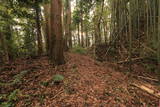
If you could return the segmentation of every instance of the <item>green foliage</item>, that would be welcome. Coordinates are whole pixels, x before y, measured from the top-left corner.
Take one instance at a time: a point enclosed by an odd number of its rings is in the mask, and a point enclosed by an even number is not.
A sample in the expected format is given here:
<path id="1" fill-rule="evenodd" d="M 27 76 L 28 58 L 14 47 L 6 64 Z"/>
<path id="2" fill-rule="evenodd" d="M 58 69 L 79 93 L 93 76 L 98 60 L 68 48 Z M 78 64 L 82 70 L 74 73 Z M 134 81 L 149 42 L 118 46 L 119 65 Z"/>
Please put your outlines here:
<path id="1" fill-rule="evenodd" d="M 50 84 L 49 83 L 48 81 L 42 81 L 44 82 L 40 82 L 40 84 L 46 87 Z"/>
<path id="2" fill-rule="evenodd" d="M 7 100 L 8 101 L 0 103 L 0 107 L 14 107 L 14 102 L 18 100 L 18 96 L 20 95 L 20 91 L 21 90 L 17 89 L 15 90 L 8 95 Z"/>
<path id="3" fill-rule="evenodd" d="M 0 103 L 0 107 L 13 107 L 15 105 L 11 102 L 5 102 L 1 104 Z"/>
<path id="4" fill-rule="evenodd" d="M 17 89 L 15 90 L 8 96 L 8 100 L 11 102 L 12 101 L 16 101 L 18 98 L 18 94 L 21 92 L 19 91 L 21 90 Z"/>
<path id="5" fill-rule="evenodd" d="M 52 79 L 54 83 L 55 82 L 62 82 L 64 80 L 64 76 L 63 76 L 59 74 L 55 75 L 54 75 Z"/>
<path id="6" fill-rule="evenodd" d="M 9 83 L 0 83 L 1 86 L 8 86 L 15 85 L 21 83 L 22 79 L 29 71 L 23 71 L 19 74 L 15 75 L 13 81 Z"/>
<path id="7" fill-rule="evenodd" d="M 79 46 L 74 47 L 72 50 L 71 48 L 71 52 L 81 54 L 87 54 L 87 50 L 86 49 Z"/>

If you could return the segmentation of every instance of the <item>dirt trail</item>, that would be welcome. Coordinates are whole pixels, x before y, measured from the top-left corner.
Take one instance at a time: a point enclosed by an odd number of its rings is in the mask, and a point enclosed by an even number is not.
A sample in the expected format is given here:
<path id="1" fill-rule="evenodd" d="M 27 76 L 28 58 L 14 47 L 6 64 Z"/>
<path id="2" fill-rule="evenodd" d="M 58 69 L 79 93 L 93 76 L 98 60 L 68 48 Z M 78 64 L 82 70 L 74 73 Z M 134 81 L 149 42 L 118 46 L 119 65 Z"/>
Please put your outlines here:
<path id="1" fill-rule="evenodd" d="M 16 107 L 127 107 L 125 106 L 132 107 L 139 107 L 147 105 L 153 107 L 158 105 L 158 99 L 155 98 L 130 85 L 130 84 L 134 82 L 135 80 L 121 72 L 116 71 L 112 69 L 110 65 L 104 65 L 101 63 L 94 60 L 88 56 L 70 53 L 69 52 L 66 56 L 67 63 L 65 65 L 53 68 L 48 62 L 48 59 L 45 57 L 36 59 L 32 59 L 24 60 L 20 62 L 19 61 L 15 64 L 13 64 L 15 69 L 12 74 L 18 73 L 23 70 L 33 70 L 24 78 L 23 83 L 19 86 L 5 89 L 5 88 L 1 89 L 0 92 L 4 92 L 10 89 L 19 88 L 24 95 L 28 95 L 31 97 L 24 98 L 20 98 L 17 102 Z M 57 86 L 51 83 L 46 87 L 41 85 L 40 83 L 45 81 L 49 81 L 55 74 L 59 74 L 64 75 L 65 79 L 63 83 Z M 1 72 L 2 76 L 1 77 L 5 79 L 12 75 L 8 72 L 4 71 L 6 72 Z"/>

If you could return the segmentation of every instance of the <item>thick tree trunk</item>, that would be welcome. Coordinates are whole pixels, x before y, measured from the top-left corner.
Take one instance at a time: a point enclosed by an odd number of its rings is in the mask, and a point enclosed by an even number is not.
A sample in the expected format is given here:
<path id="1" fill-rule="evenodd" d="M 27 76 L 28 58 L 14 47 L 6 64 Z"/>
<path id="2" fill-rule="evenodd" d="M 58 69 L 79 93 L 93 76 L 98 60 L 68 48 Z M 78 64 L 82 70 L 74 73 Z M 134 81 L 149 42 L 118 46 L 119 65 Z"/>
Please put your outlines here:
<path id="1" fill-rule="evenodd" d="M 35 7 L 36 17 L 36 22 L 37 30 L 37 34 L 38 48 L 38 55 L 42 55 L 43 53 L 43 49 L 42 36 L 41 28 L 40 19 L 40 14 L 41 10 L 39 6 L 38 5 L 37 3 Z"/>
<path id="2" fill-rule="evenodd" d="M 50 32 L 51 34 L 50 29 L 50 24 L 51 26 L 50 21 L 50 6 L 51 5 L 48 4 L 44 5 L 44 9 L 45 21 L 45 26 L 46 40 L 46 46 L 47 54 L 49 55 L 50 54 L 49 49 L 50 51 L 50 39 L 51 35 Z"/>
<path id="3" fill-rule="evenodd" d="M 101 4 L 97 4 L 97 9 L 96 12 L 98 12 L 98 9 L 99 8 L 98 5 L 101 5 L 101 12 L 100 15 L 98 16 L 98 13 L 97 13 L 97 16 L 95 17 L 95 24 L 97 24 L 95 25 L 95 43 L 97 45 L 100 44 L 102 40 L 102 38 L 101 38 L 101 21 L 102 21 L 102 17 L 103 17 L 103 11 L 104 11 L 104 0 L 103 1 L 101 1 Z M 96 18 L 97 17 L 97 18 Z"/>
<path id="4" fill-rule="evenodd" d="M 3 52 L 2 55 L 2 59 L 3 61 L 1 62 L 8 63 L 9 61 L 9 57 L 7 45 L 5 41 L 6 41 L 4 36 L 3 33 L 0 32 L 0 40 Z"/>
<path id="5" fill-rule="evenodd" d="M 63 37 L 62 22 L 62 1 L 60 0 L 52 0 L 51 3 L 51 54 L 52 52 L 51 56 L 51 60 L 53 64 L 58 65 L 64 64 L 63 46 Z"/>

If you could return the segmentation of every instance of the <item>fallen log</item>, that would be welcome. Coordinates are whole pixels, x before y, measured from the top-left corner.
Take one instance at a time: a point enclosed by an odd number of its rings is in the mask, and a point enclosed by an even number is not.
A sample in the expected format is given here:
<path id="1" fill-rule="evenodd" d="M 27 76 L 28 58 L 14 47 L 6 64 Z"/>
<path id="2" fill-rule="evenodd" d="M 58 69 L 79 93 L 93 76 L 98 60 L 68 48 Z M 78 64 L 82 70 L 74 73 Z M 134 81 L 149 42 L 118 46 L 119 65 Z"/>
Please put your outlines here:
<path id="1" fill-rule="evenodd" d="M 156 92 L 156 91 L 149 88 L 143 85 L 134 84 L 130 84 L 135 87 L 136 87 L 149 94 L 159 99 L 160 97 L 160 92 Z"/>

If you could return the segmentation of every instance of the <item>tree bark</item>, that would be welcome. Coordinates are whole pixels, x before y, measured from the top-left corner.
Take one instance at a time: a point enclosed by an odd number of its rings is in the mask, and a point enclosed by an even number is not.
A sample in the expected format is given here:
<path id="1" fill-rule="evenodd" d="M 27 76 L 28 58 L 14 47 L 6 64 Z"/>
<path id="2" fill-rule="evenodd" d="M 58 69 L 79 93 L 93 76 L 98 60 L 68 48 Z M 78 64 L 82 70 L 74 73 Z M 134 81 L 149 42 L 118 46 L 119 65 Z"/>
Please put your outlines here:
<path id="1" fill-rule="evenodd" d="M 2 55 L 3 60 L 2 58 L 3 61 L 1 62 L 8 63 L 9 61 L 9 56 L 6 42 L 4 41 L 6 41 L 4 36 L 3 33 L 0 32 L 0 40 L 3 52 Z"/>
<path id="2" fill-rule="evenodd" d="M 64 64 L 64 60 L 63 47 L 63 37 L 62 22 L 62 1 L 60 0 L 52 0 L 51 3 L 51 62 L 55 65 L 59 65 Z"/>
<path id="3" fill-rule="evenodd" d="M 131 10 L 131 3 L 130 1 L 129 10 L 129 14 L 130 12 L 129 17 L 129 67 L 131 73 L 132 70 L 132 23 Z"/>
<path id="4" fill-rule="evenodd" d="M 45 26 L 46 40 L 46 46 L 47 54 L 49 55 L 50 54 L 49 49 L 50 51 L 50 39 L 51 35 L 50 32 L 51 34 L 50 29 L 50 24 L 51 26 L 50 21 L 50 5 L 49 4 L 45 4 L 44 6 L 44 10 L 45 22 Z"/>
<path id="5" fill-rule="evenodd" d="M 80 40 L 80 29 L 79 24 L 77 25 L 78 31 L 78 45 L 80 46 L 81 45 Z"/>
<path id="6" fill-rule="evenodd" d="M 84 43 L 83 30 L 83 19 L 81 19 L 81 46 L 84 47 Z"/>
<path id="7" fill-rule="evenodd" d="M 66 36 L 68 43 L 69 47 L 72 48 L 72 40 L 71 27 L 71 4 L 70 0 L 66 0 L 66 25 L 65 30 L 66 28 L 65 35 Z"/>
<path id="8" fill-rule="evenodd" d="M 38 54 L 40 57 L 43 53 L 43 49 L 42 36 L 41 28 L 40 17 L 41 10 L 38 4 L 36 3 L 35 2 L 36 7 L 35 5 L 36 19 L 36 23 L 37 29 L 36 27 L 37 31 L 37 35 L 38 47 Z"/>
<path id="9" fill-rule="evenodd" d="M 158 38 L 158 42 L 157 51 L 158 63 L 158 67 L 159 73 L 158 71 L 159 80 L 160 82 L 160 1 L 158 1 L 159 3 L 158 2 L 159 6 L 158 9 L 159 7 L 158 12 L 158 17 L 159 15 L 158 20 L 158 36 L 157 34 Z"/>
<path id="10" fill-rule="evenodd" d="M 83 30 L 83 12 L 81 8 L 81 23 L 80 21 L 81 29 L 81 46 L 84 47 L 84 43 Z"/>
<path id="11" fill-rule="evenodd" d="M 96 23 L 95 21 L 96 24 L 95 27 L 96 27 L 95 29 L 95 33 L 96 35 L 95 36 L 96 40 L 95 38 L 95 43 L 97 46 L 100 42 L 101 44 L 102 39 L 101 41 L 102 37 L 101 39 L 101 21 L 103 16 L 104 6 L 104 0 L 101 2 L 100 3 L 102 4 L 96 4 L 98 5 L 96 6 L 101 5 L 101 11 L 99 17 L 98 14 L 98 8 L 100 7 L 97 7 L 96 13 L 97 11 L 97 16 L 96 17 L 98 18 L 95 18 Z"/>

